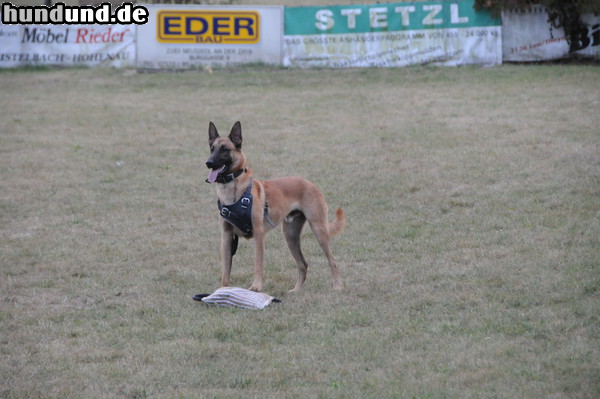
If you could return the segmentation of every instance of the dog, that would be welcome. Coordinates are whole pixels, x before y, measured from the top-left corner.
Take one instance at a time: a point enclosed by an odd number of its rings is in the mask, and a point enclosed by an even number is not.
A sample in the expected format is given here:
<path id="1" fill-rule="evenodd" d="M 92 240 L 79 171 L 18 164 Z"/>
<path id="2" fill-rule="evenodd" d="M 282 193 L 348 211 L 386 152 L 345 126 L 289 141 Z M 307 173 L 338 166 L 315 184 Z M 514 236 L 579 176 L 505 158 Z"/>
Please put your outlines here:
<path id="1" fill-rule="evenodd" d="M 343 286 L 338 267 L 330 249 L 330 240 L 344 229 L 346 222 L 345 214 L 342 208 L 337 209 L 335 222 L 328 223 L 328 207 L 324 196 L 314 184 L 302 177 L 287 177 L 262 181 L 254 178 L 247 159 L 242 150 L 242 124 L 238 121 L 234 124 L 228 137 L 220 137 L 214 124 L 210 121 L 208 130 L 210 153 L 206 166 L 210 171 L 206 182 L 216 184 L 216 188 L 221 225 L 221 255 L 222 261 L 221 286 L 229 286 L 233 257 L 237 249 L 239 237 L 254 238 L 254 280 L 250 290 L 259 292 L 263 290 L 265 234 L 281 223 L 284 236 L 289 250 L 297 265 L 298 273 L 294 289 L 289 292 L 298 292 L 306 280 L 308 265 L 302 253 L 300 244 L 301 232 L 307 220 L 326 257 L 333 277 L 333 290 L 342 290 Z"/>

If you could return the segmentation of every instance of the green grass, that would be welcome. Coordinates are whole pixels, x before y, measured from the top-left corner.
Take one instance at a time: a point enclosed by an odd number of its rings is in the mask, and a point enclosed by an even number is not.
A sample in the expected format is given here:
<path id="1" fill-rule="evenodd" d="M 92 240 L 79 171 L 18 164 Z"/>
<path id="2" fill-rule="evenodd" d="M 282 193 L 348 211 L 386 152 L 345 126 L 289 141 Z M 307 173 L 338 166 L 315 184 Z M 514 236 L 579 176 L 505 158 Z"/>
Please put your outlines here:
<path id="1" fill-rule="evenodd" d="M 495 68 L 418 68 L 332 71 L 257 68 L 180 73 L 137 73 L 106 69 L 20 70 L 0 73 L 0 390 L 1 398 L 121 398 L 168 397 L 479 398 L 594 398 L 600 396 L 600 129 L 600 68 L 583 65 L 522 66 L 508 65 Z M 331 275 L 317 243 L 307 229 L 302 246 L 311 268 L 302 294 L 291 295 L 297 271 L 278 230 L 267 238 L 265 291 L 284 300 L 260 312 L 209 307 L 192 301 L 191 295 L 215 291 L 220 281 L 219 237 L 214 187 L 205 183 L 209 120 L 225 133 L 237 119 L 242 121 L 246 153 L 258 178 L 301 175 L 317 183 L 332 208 L 345 207 L 349 226 L 332 244 L 346 287 L 340 294 L 331 290 Z M 252 244 L 244 240 L 234 260 L 233 284 L 248 288 L 252 281 Z"/>

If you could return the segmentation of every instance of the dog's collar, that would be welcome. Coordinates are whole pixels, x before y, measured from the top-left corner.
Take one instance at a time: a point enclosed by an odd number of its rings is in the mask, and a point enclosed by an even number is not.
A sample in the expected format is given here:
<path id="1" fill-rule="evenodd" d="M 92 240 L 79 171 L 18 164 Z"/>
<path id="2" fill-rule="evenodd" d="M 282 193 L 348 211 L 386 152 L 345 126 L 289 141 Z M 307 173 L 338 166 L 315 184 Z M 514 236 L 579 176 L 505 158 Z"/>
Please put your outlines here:
<path id="1" fill-rule="evenodd" d="M 236 171 L 230 174 L 224 175 L 220 175 L 216 178 L 215 182 L 223 184 L 228 183 L 232 181 L 237 178 L 244 173 L 247 172 L 247 168 L 243 168 Z"/>

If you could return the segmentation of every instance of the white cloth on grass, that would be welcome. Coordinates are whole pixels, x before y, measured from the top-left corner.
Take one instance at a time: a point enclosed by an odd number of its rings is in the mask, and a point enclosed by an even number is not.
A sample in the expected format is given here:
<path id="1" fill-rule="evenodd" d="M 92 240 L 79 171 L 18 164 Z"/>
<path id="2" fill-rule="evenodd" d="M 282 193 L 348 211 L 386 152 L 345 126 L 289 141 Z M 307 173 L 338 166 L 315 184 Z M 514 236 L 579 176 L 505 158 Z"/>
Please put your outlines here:
<path id="1" fill-rule="evenodd" d="M 201 298 L 201 301 L 209 304 L 213 304 L 222 306 L 237 307 L 248 309 L 262 310 L 272 302 L 273 302 L 275 298 L 265 293 L 256 292 L 237 287 L 223 287 L 218 289 L 212 294 Z"/>

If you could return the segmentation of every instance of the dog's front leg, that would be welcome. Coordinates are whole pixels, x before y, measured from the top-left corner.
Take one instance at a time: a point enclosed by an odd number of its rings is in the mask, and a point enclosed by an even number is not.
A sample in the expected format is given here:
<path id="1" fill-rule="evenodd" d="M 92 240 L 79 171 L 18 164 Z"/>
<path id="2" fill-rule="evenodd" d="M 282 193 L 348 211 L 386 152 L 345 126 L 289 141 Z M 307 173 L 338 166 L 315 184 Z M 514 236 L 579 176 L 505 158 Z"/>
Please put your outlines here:
<path id="1" fill-rule="evenodd" d="M 221 248 L 222 270 L 221 286 L 224 287 L 229 286 L 230 277 L 232 265 L 232 261 L 233 255 L 232 249 L 233 235 L 234 237 L 233 228 L 227 222 L 223 222 L 222 228 L 221 241 Z"/>
<path id="2" fill-rule="evenodd" d="M 250 290 L 258 292 L 262 291 L 263 285 L 264 263 L 265 237 L 265 232 L 261 225 L 261 228 L 256 228 L 254 232 L 254 281 L 250 289 Z"/>

